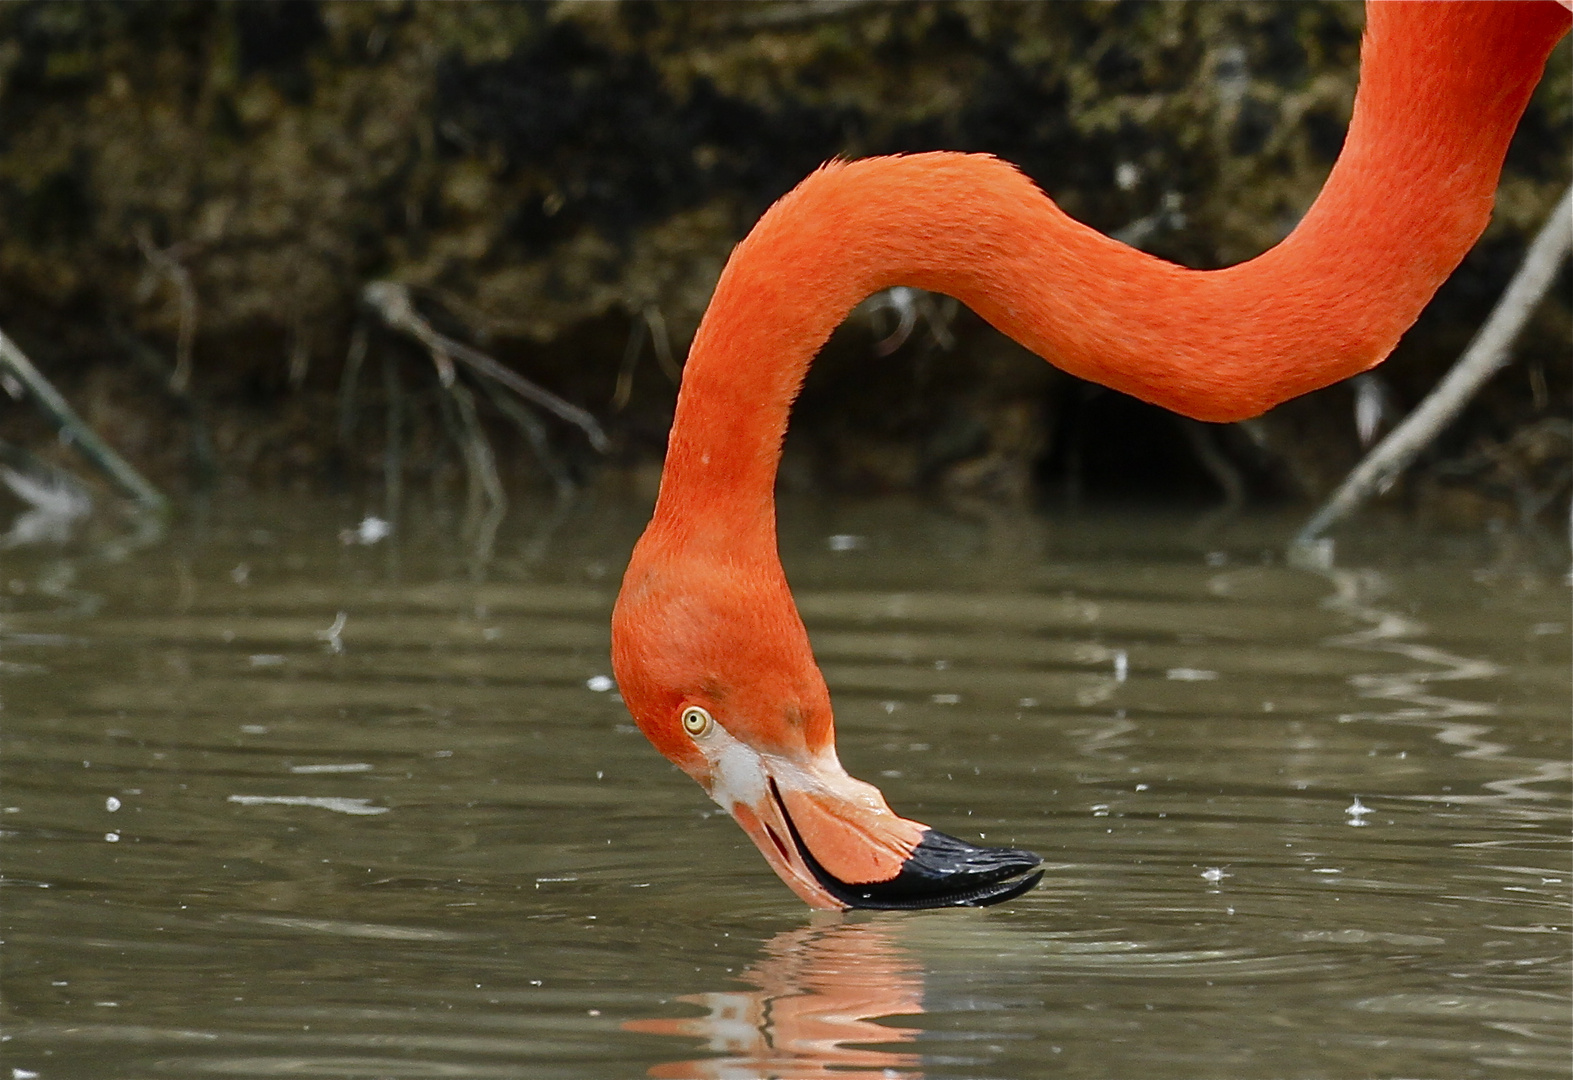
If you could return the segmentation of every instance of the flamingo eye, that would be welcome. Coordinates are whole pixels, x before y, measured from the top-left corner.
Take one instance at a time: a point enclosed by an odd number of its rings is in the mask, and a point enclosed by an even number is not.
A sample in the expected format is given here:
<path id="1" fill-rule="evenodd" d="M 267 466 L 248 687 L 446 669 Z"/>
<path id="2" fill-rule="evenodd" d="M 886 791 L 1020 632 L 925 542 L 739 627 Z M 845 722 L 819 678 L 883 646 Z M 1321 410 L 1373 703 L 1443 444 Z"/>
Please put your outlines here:
<path id="1" fill-rule="evenodd" d="M 681 721 L 685 731 L 693 737 L 698 738 L 708 733 L 713 725 L 713 718 L 707 710 L 698 706 L 689 706 L 683 710 Z"/>

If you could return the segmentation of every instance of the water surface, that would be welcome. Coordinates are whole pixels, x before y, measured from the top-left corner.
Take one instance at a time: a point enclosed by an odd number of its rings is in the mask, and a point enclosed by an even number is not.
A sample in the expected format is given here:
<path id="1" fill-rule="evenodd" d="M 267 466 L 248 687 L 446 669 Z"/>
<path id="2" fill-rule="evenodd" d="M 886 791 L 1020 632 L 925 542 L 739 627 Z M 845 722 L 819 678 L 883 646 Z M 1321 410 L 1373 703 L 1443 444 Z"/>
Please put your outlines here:
<path id="1" fill-rule="evenodd" d="M 540 507 L 515 510 L 484 565 L 466 556 L 440 507 L 414 513 L 373 544 L 353 501 L 238 501 L 195 514 L 164 542 L 113 560 L 87 550 L 6 552 L 0 567 L 4 1063 L 12 1077 L 826 1077 L 864 1070 L 891 1077 L 1459 1077 L 1569 1075 L 1569 605 L 1565 563 L 1496 538 L 1434 538 L 1396 531 L 1361 537 L 1320 571 L 1285 567 L 1277 546 L 1291 523 L 1252 521 L 1202 535 L 1183 517 L 976 517 L 904 503 L 783 506 L 783 553 L 836 702 L 842 759 L 905 813 L 962 837 L 1038 850 L 1050 866 L 1042 887 L 990 910 L 813 916 L 779 884 L 741 832 L 634 730 L 608 679 L 606 617 L 644 506 L 600 496 L 556 518 Z"/>

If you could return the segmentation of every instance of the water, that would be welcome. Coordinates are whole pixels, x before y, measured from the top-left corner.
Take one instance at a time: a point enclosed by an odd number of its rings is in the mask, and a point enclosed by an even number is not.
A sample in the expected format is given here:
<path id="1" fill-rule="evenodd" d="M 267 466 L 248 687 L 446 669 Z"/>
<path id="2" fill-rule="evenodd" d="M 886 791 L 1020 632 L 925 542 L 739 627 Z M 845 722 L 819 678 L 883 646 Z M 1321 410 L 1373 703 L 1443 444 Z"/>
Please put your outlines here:
<path id="1" fill-rule="evenodd" d="M 1204 537 L 1181 518 L 975 518 L 907 504 L 783 507 L 785 558 L 837 703 L 842 758 L 905 813 L 965 838 L 1036 849 L 1050 866 L 1042 887 L 1000 909 L 840 916 L 811 915 L 778 883 L 740 831 L 643 742 L 608 685 L 606 615 L 643 507 L 603 497 L 556 519 L 525 508 L 508 520 L 484 574 L 450 538 L 457 526 L 435 508 L 375 540 L 358 505 L 298 500 L 238 503 L 193 518 L 165 542 L 118 559 L 13 550 L 0 565 L 0 677 L 3 681 L 3 1066 L 11 1077 L 827 1077 L 861 1069 L 887 1077 L 1461 1077 L 1569 1075 L 1569 605 L 1565 563 L 1476 537 L 1447 541 L 1395 531 L 1359 538 L 1333 570 L 1292 570 L 1275 553 L 1289 522 L 1247 522 Z"/>

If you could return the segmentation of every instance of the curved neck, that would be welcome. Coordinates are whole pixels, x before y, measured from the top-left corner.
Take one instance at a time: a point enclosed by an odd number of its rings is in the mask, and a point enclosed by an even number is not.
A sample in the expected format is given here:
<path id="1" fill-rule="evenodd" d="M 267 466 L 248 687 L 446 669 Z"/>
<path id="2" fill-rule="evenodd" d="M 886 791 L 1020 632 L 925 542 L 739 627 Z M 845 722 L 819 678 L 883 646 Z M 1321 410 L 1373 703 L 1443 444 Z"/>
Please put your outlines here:
<path id="1" fill-rule="evenodd" d="M 1486 227 L 1505 150 L 1551 49 L 1569 27 L 1569 12 L 1553 3 L 1372 3 L 1362 50 L 1362 76 L 1346 143 L 1322 193 L 1289 238 L 1252 261 L 1217 271 L 1191 271 L 1136 251 L 1070 219 L 1015 168 L 985 156 L 937 153 L 828 164 L 770 209 L 730 258 L 692 345 L 670 439 L 655 524 L 665 532 L 710 529 L 720 538 L 774 539 L 773 485 L 788 414 L 812 357 L 855 304 L 875 291 L 900 284 L 953 295 L 1022 345 L 1071 373 L 1197 418 L 1219 421 L 1242 418 L 1380 363 Z"/>

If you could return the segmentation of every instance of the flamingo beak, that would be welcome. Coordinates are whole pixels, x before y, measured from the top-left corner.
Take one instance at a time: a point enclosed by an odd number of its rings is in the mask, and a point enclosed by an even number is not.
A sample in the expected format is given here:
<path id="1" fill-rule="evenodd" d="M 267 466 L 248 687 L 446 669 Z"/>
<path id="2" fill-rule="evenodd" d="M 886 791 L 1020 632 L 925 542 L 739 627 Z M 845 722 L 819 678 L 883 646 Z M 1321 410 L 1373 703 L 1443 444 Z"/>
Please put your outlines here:
<path id="1" fill-rule="evenodd" d="M 826 909 L 919 909 L 955 906 L 987 907 L 1010 900 L 1033 888 L 1042 877 L 1040 856 L 1021 849 L 980 847 L 894 814 L 877 789 L 846 774 L 832 753 L 810 765 L 755 751 L 737 742 L 710 785 L 712 797 L 733 815 L 783 881 L 810 906 Z"/>

